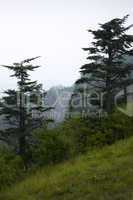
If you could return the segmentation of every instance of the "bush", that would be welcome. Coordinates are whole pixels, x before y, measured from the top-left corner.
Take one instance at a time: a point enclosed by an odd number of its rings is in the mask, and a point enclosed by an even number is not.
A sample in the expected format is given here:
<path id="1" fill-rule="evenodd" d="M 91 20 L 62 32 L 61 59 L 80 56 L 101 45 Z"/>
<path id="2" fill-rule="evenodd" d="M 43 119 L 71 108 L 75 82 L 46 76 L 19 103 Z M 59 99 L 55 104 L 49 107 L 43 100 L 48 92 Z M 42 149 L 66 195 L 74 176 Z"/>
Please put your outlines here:
<path id="1" fill-rule="evenodd" d="M 78 154 L 83 153 L 94 147 L 101 147 L 108 144 L 111 144 L 118 140 L 126 138 L 132 135 L 133 131 L 132 118 L 126 116 L 118 112 L 117 112 L 105 118 L 99 119 L 90 118 L 86 119 L 78 118 L 74 118 L 67 120 L 60 125 L 56 128 L 49 130 L 40 129 L 35 132 L 34 135 L 35 144 L 31 147 L 32 157 L 32 161 L 37 165 L 42 166 L 40 165 L 51 164 L 56 163 L 73 157 Z"/>
<path id="2" fill-rule="evenodd" d="M 71 142 L 68 141 L 67 138 L 65 138 L 63 134 L 60 134 L 60 131 L 57 129 L 49 130 L 45 131 L 42 129 L 37 131 L 34 134 L 35 143 L 31 148 L 32 156 L 32 160 L 34 164 L 41 166 L 43 165 L 57 163 L 63 160 L 65 160 L 72 156 L 71 155 L 72 147 Z"/>
<path id="3" fill-rule="evenodd" d="M 118 112 L 114 112 L 113 114 L 108 117 L 104 119 L 102 119 L 101 124 L 100 122 L 97 128 L 98 129 L 105 135 L 105 138 L 106 144 L 111 144 L 118 140 L 127 138 L 128 137 L 133 135 L 133 126 L 132 124 L 133 120 L 132 118 L 127 116 L 123 114 Z"/>
<path id="4" fill-rule="evenodd" d="M 20 157 L 15 155 L 15 154 L 7 149 L 3 148 L 3 150 L 1 147 L 0 152 L 0 189 L 1 189 L 12 184 L 13 183 L 19 178 L 21 177 L 23 169 L 23 165 L 24 166 L 22 161 Z"/>

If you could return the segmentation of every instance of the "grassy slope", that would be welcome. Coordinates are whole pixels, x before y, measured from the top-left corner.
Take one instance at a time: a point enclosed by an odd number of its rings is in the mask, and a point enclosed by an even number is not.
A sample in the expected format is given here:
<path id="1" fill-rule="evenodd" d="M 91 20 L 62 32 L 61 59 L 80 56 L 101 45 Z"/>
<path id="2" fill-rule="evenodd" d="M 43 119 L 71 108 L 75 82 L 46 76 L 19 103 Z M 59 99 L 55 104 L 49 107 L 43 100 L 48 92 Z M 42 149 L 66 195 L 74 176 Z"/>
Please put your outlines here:
<path id="1" fill-rule="evenodd" d="M 112 146 L 103 148 L 102 150 L 90 152 L 86 155 L 80 157 L 72 161 L 67 162 L 63 164 L 58 165 L 54 167 L 45 168 L 39 171 L 19 184 L 17 184 L 12 188 L 5 192 L 0 194 L 0 200 L 76 200 L 132 200 L 133 198 L 133 138 L 128 139 Z"/>

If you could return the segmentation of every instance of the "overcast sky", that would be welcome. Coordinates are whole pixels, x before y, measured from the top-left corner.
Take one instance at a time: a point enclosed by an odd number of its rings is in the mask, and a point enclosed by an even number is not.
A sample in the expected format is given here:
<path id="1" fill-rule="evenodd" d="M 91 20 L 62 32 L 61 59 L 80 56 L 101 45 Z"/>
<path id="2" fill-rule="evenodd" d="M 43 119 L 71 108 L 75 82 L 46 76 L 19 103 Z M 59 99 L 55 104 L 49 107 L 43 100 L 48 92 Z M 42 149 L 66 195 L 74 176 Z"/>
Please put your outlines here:
<path id="1" fill-rule="evenodd" d="M 130 13 L 129 24 L 133 23 L 133 0 L 67 0 L 0 0 L 0 64 L 11 64 L 22 60 L 28 58 L 36 56 L 43 56 L 36 63 L 41 65 L 42 67 L 35 72 L 32 76 L 35 79 L 44 84 L 45 89 L 56 85 L 72 85 L 79 76 L 78 72 L 81 65 L 85 63 L 86 53 L 82 51 L 81 47 L 87 47 L 90 41 L 89 35 L 86 30 L 90 28 L 96 28 L 98 23 L 103 23 L 115 17 L 124 17 L 122 16 Z M 9 77 L 9 72 L 0 68 L 0 86 L 3 90 L 11 87 L 15 87 L 15 80 L 10 78 Z"/>

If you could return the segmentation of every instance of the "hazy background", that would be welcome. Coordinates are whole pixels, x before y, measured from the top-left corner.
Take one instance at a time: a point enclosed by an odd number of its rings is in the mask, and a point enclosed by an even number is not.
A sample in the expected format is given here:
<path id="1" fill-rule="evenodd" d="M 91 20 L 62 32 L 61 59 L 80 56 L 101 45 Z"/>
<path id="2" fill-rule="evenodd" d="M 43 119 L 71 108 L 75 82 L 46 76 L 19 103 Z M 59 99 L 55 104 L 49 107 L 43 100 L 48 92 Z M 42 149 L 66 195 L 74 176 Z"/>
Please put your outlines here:
<path id="1" fill-rule="evenodd" d="M 33 78 L 38 80 L 43 83 L 46 90 L 52 86 L 61 84 L 67 86 L 72 85 L 79 75 L 78 71 L 80 67 L 85 61 L 86 55 L 81 48 L 87 46 L 89 42 L 89 35 L 86 29 L 97 27 L 97 23 L 105 22 L 115 17 L 123 17 L 123 15 L 130 14 L 129 23 L 133 23 L 133 1 L 131 0 L 89 0 L 0 0 L 0 64 L 11 64 L 22 60 L 23 59 L 38 56 L 43 56 L 36 63 L 41 65 L 42 67 L 33 74 Z M 4 89 L 12 87 L 15 87 L 15 80 L 9 79 L 9 72 L 0 68 L 0 88 Z"/>

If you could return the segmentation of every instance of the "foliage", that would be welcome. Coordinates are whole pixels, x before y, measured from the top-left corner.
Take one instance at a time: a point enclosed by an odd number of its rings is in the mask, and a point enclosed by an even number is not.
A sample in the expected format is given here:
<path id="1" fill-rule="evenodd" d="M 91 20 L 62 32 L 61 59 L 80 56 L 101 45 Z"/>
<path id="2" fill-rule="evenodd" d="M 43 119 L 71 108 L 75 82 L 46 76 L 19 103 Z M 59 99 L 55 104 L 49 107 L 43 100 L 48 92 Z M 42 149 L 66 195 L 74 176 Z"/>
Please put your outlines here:
<path id="1" fill-rule="evenodd" d="M 133 130 L 132 123 L 133 119 L 122 114 L 118 112 L 114 112 L 113 114 L 106 118 L 98 119 L 91 119 L 93 118 L 83 119 L 78 117 L 67 120 L 56 128 L 48 130 L 43 129 L 39 129 L 34 132 L 34 137 L 36 142 L 31 148 L 32 160 L 33 164 L 37 166 L 56 163 L 75 156 L 76 155 L 86 152 L 90 149 L 103 146 L 112 144 L 117 141 L 132 136 Z"/>
<path id="2" fill-rule="evenodd" d="M 17 156 L 12 152 L 5 148 L 1 148 L 0 151 L 0 189 L 1 189 L 10 185 L 11 185 L 16 181 L 22 177 L 24 170 L 24 166 L 23 162 L 19 156 Z"/>
<path id="3" fill-rule="evenodd" d="M 49 130 L 40 129 L 34 132 L 34 134 L 33 138 L 34 138 L 36 142 L 31 146 L 32 158 L 33 165 L 39 166 L 51 164 L 60 162 L 71 157 L 72 155 L 72 147 L 73 149 L 72 141 L 68 138 L 62 133 L 61 132 L 60 128 L 55 128 L 57 129 Z"/>
<path id="4" fill-rule="evenodd" d="M 84 90 L 85 84 L 89 92 L 91 91 L 95 94 L 96 93 L 104 94 L 104 98 L 102 104 L 102 108 L 98 102 L 97 106 L 99 107 L 109 114 L 111 113 L 114 105 L 114 95 L 122 89 L 124 90 L 124 102 L 128 101 L 127 100 L 127 96 L 128 92 L 126 88 L 133 83 L 133 77 L 130 75 L 133 70 L 133 63 L 128 61 L 129 56 L 133 56 L 133 35 L 129 35 L 128 32 L 132 26 L 132 25 L 126 27 L 125 24 L 128 18 L 128 15 L 121 19 L 117 18 L 111 20 L 103 24 L 99 24 L 99 28 L 96 30 L 88 30 L 88 32 L 92 34 L 93 38 L 92 42 L 88 48 L 82 48 L 89 53 L 88 58 L 87 56 L 88 63 L 81 67 L 81 78 L 76 81 L 75 91 L 75 95 L 77 93 L 81 93 L 81 89 Z M 99 100 L 100 102 L 100 97 Z"/>
<path id="5" fill-rule="evenodd" d="M 25 159 L 26 155 L 26 149 L 28 145 L 28 138 L 30 137 L 32 130 L 39 127 L 43 125 L 46 120 L 44 120 L 44 114 L 43 116 L 44 111 L 49 110 L 45 108 L 44 107 L 44 96 L 45 94 L 43 90 L 42 85 L 37 83 L 37 81 L 31 81 L 30 75 L 30 71 L 31 72 L 40 67 L 40 66 L 36 65 L 32 65 L 31 62 L 37 59 L 39 57 L 34 57 L 36 58 L 27 59 L 19 63 L 15 63 L 11 66 L 4 65 L 3 67 L 7 68 L 7 69 L 11 70 L 12 74 L 11 77 L 15 77 L 17 80 L 17 89 L 15 90 L 9 90 L 5 91 L 5 95 L 2 100 L 0 106 L 0 114 L 4 116 L 4 120 L 6 123 L 6 127 L 1 136 L 6 138 L 10 141 L 17 141 L 17 150 L 22 157 L 27 162 Z M 16 143 L 12 143 L 12 145 L 16 146 Z"/>
<path id="6" fill-rule="evenodd" d="M 34 131 L 32 137 L 32 142 L 27 150 L 27 160 L 30 165 L 31 169 L 38 168 L 45 165 L 54 165 L 65 160 L 69 160 L 75 157 L 88 151 L 91 153 L 91 149 L 101 149 L 103 146 L 110 145 L 117 141 L 121 139 L 125 139 L 131 136 L 133 132 L 133 128 L 132 124 L 133 118 L 131 118 L 118 112 L 114 112 L 113 114 L 106 118 L 98 119 L 89 118 L 83 119 L 79 117 L 74 118 L 67 120 L 55 128 L 47 130 L 46 128 L 40 128 Z M 0 184 L 2 187 L 5 186 L 10 185 L 19 178 L 24 168 L 23 164 L 19 156 L 15 156 L 11 151 L 7 150 L 0 150 Z"/>
<path id="7" fill-rule="evenodd" d="M 63 200 L 61 199 L 71 200 L 75 199 L 80 200 L 98 200 L 119 200 L 117 199 L 125 200 L 129 200 L 133 199 L 133 194 L 132 190 L 133 184 L 133 161 L 132 157 L 133 153 L 133 138 L 122 141 L 116 144 L 111 146 L 105 147 L 101 150 L 90 151 L 85 155 L 81 156 L 77 158 L 56 166 L 46 167 L 38 171 L 20 183 L 0 194 L 0 199 L 13 200 L 37 200 L 35 199 L 44 200 Z"/>

